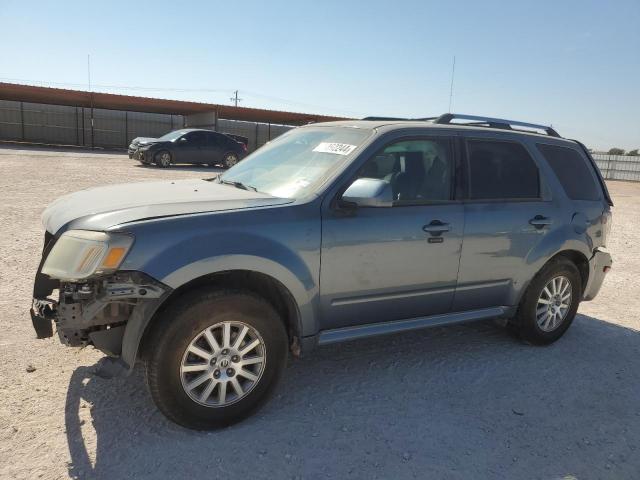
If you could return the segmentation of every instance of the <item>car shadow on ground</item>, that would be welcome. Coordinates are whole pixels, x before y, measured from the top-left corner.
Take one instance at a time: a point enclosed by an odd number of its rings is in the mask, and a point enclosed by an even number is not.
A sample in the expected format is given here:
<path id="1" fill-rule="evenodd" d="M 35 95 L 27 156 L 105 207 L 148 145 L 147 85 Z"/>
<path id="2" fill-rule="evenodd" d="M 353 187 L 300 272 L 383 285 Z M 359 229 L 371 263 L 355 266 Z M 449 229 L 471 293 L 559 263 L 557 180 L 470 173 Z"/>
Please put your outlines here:
<path id="1" fill-rule="evenodd" d="M 476 323 L 375 338 L 318 349 L 302 360 L 292 360 L 276 395 L 260 412 L 240 424 L 215 432 L 192 432 L 170 423 L 155 409 L 138 369 L 129 377 L 106 381 L 94 375 L 95 367 L 80 367 L 72 376 L 66 403 L 66 431 L 71 458 L 69 473 L 74 478 L 247 478 L 630 478 L 640 470 L 640 332 L 580 314 L 572 327 L 560 341 L 546 348 L 523 345 L 492 323 Z M 86 445 L 83 433 L 93 427 L 97 444 Z"/>

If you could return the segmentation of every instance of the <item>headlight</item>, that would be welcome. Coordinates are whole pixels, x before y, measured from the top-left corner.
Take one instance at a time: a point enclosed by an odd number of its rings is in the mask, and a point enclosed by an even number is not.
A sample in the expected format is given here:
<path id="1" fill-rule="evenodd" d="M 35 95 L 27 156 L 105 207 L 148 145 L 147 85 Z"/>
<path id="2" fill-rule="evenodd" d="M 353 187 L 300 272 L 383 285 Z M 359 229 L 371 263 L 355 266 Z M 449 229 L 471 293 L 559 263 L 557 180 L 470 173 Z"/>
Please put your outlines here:
<path id="1" fill-rule="evenodd" d="M 85 279 L 93 275 L 113 272 L 119 267 L 134 241 L 131 235 L 78 230 L 71 230 L 62 234 L 47 257 L 41 272 L 55 279 L 74 281 Z"/>

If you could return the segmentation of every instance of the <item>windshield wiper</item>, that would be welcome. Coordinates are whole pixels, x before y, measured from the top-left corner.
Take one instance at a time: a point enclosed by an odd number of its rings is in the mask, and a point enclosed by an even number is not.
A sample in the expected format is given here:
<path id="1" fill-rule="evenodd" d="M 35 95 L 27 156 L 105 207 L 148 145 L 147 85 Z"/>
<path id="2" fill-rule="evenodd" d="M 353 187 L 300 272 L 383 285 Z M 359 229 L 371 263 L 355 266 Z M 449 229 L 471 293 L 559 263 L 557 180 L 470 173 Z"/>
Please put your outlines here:
<path id="1" fill-rule="evenodd" d="M 219 183 L 224 184 L 231 185 L 237 188 L 239 188 L 245 190 L 250 190 L 256 192 L 259 190 L 255 189 L 257 188 L 250 185 L 247 185 L 239 181 L 236 181 L 224 180 L 220 177 L 218 177 Z"/>

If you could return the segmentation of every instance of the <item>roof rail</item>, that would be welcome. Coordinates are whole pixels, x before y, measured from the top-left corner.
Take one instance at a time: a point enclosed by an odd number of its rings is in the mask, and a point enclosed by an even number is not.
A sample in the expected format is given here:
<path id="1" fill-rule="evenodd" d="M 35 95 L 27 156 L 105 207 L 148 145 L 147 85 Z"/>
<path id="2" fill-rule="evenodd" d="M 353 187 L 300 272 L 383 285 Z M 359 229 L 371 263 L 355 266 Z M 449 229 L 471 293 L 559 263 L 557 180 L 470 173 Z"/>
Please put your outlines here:
<path id="1" fill-rule="evenodd" d="M 395 117 L 373 116 L 369 116 L 361 119 L 361 120 L 366 121 L 409 121 L 413 119 Z"/>
<path id="2" fill-rule="evenodd" d="M 467 125 L 484 126 L 495 128 L 513 130 L 512 126 L 543 130 L 548 136 L 559 137 L 561 136 L 550 126 L 534 124 L 503 119 L 478 116 L 448 113 L 442 115 L 434 120 L 434 123 L 439 124 L 452 124 L 452 120 L 460 119 L 461 120 L 467 120 L 474 123 L 470 123 Z"/>

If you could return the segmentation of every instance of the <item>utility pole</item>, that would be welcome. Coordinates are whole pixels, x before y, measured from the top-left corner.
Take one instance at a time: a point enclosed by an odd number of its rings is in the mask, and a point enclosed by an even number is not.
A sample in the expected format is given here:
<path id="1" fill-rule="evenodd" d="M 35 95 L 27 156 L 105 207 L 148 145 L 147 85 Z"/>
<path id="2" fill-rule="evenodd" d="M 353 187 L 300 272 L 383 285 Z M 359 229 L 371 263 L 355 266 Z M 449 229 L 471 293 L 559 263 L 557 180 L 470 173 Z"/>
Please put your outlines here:
<path id="1" fill-rule="evenodd" d="M 233 102 L 234 102 L 235 107 L 238 107 L 238 102 L 242 101 L 242 99 L 238 97 L 238 91 L 237 89 L 234 93 L 234 96 L 229 99 Z"/>

